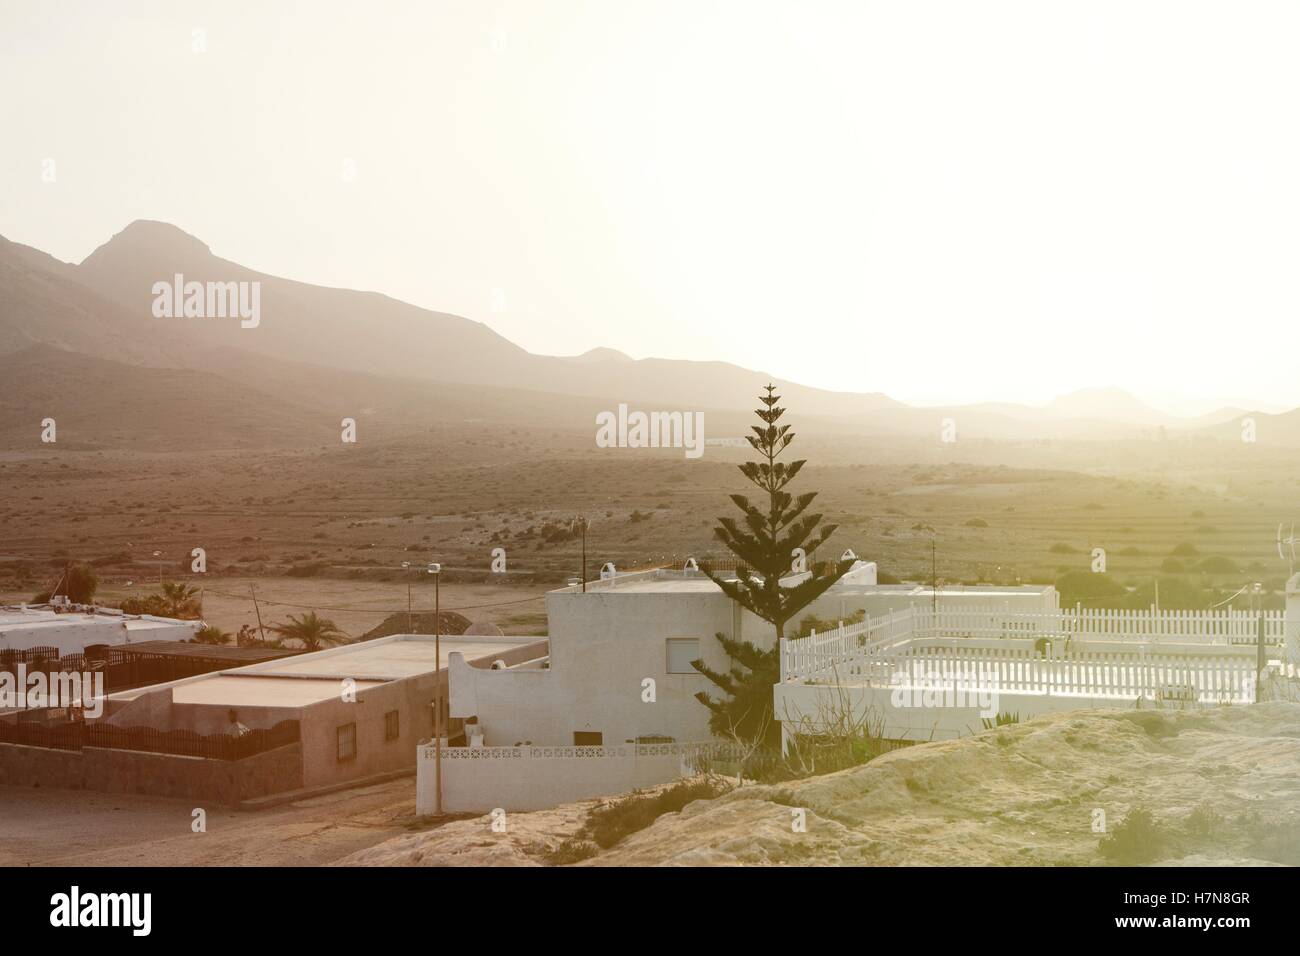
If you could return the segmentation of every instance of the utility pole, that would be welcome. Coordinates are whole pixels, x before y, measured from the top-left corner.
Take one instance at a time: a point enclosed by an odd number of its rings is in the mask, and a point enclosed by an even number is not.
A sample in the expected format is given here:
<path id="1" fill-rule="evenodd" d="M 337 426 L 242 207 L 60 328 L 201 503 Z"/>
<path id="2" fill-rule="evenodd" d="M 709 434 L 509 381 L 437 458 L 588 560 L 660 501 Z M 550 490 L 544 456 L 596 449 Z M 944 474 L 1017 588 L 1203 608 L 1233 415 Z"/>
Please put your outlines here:
<path id="1" fill-rule="evenodd" d="M 1257 624 L 1257 655 L 1256 678 L 1254 685 L 1254 702 L 1259 704 L 1261 692 L 1260 685 L 1263 681 L 1266 667 L 1265 634 L 1265 620 L 1262 595 L 1262 587 L 1261 583 L 1254 583 L 1254 592 L 1259 598 Z"/>
<path id="2" fill-rule="evenodd" d="M 932 612 L 935 617 L 937 623 L 937 572 L 936 541 L 932 534 Z"/>
<path id="3" fill-rule="evenodd" d="M 438 695 L 435 702 L 434 728 L 435 740 L 435 814 L 440 817 L 443 813 L 442 798 L 441 753 L 442 719 L 443 704 L 442 698 L 445 680 L 441 667 L 440 652 L 440 576 L 441 566 L 437 563 L 430 563 L 427 572 L 435 576 L 435 658 Z"/>
<path id="4" fill-rule="evenodd" d="M 259 630 L 262 642 L 264 645 L 266 641 L 265 632 L 255 591 L 255 585 L 250 582 L 250 591 L 255 607 L 255 612 L 257 617 Z"/>

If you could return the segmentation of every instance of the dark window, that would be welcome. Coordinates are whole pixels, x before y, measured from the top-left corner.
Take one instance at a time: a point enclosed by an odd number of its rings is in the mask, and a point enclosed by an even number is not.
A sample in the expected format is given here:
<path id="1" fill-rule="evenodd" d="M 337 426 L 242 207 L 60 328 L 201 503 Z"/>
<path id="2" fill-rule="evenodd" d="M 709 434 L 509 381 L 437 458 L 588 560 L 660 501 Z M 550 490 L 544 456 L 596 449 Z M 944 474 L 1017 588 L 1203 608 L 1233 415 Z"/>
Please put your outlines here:
<path id="1" fill-rule="evenodd" d="M 357 755 L 356 724 L 350 723 L 337 728 L 337 761 L 342 762 L 354 759 Z"/>
<path id="2" fill-rule="evenodd" d="M 400 718 L 399 711 L 395 710 L 385 713 L 385 740 L 388 741 L 396 740 L 399 736 L 400 732 Z"/>
<path id="3" fill-rule="evenodd" d="M 666 642 L 666 672 L 670 674 L 695 674 L 699 673 L 691 665 L 691 661 L 700 659 L 699 646 L 699 640 L 695 638 L 669 638 Z"/>
<path id="4" fill-rule="evenodd" d="M 599 746 L 603 745 L 603 736 L 602 732 L 578 731 L 573 733 L 574 746 Z"/>
<path id="5" fill-rule="evenodd" d="M 635 743 L 640 744 L 670 744 L 675 742 L 675 738 L 670 736 L 658 735 L 647 735 L 643 736 L 639 736 L 635 739 Z"/>

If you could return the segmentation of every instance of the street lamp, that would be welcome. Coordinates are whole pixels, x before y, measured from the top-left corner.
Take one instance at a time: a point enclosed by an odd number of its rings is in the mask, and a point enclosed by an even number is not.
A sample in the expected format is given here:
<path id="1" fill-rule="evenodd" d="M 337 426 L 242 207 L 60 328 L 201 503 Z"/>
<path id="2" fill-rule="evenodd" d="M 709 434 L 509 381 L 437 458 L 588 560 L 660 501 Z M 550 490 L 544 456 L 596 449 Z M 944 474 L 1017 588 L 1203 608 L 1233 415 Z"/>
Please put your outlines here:
<path id="1" fill-rule="evenodd" d="M 408 600 L 407 620 L 408 628 L 408 633 L 414 633 L 412 629 L 412 593 L 411 582 L 409 574 L 405 574 L 407 582 Z M 410 567 L 410 561 L 404 561 L 400 564 L 404 572 L 408 571 Z"/>
<path id="2" fill-rule="evenodd" d="M 152 552 L 152 556 L 159 559 L 159 577 L 160 587 L 163 585 L 163 568 L 162 553 L 159 549 Z"/>
<path id="3" fill-rule="evenodd" d="M 441 738 L 442 732 L 442 694 L 444 683 L 444 676 L 441 671 L 440 648 L 440 579 L 441 565 L 437 563 L 429 563 L 426 572 L 434 577 L 435 585 L 435 668 L 437 695 L 435 699 L 434 729 L 435 743 L 435 815 L 442 816 Z"/>

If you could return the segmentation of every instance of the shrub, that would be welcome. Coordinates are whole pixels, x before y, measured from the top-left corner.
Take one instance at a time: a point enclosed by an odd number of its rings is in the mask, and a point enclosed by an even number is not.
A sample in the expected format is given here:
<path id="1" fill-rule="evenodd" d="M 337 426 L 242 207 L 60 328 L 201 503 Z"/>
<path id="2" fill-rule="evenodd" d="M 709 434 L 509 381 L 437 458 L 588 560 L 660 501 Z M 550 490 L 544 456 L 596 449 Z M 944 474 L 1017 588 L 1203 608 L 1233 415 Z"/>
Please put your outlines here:
<path id="1" fill-rule="evenodd" d="M 559 866 L 573 864 L 589 858 L 598 852 L 597 846 L 592 842 L 575 837 L 570 837 L 545 854 L 545 859 L 548 864 Z"/>
<path id="2" fill-rule="evenodd" d="M 1150 812 L 1144 808 L 1138 807 L 1133 809 L 1112 831 L 1103 836 L 1099 843 L 1099 851 L 1105 857 L 1122 865 L 1135 865 L 1150 862 L 1157 858 L 1166 843 L 1166 836 L 1159 828 Z"/>
<path id="3" fill-rule="evenodd" d="M 1087 602 L 1093 603 L 1107 599 L 1117 601 L 1127 594 L 1126 590 L 1111 577 L 1103 574 L 1095 574 L 1089 571 L 1075 570 L 1061 574 L 1056 580 L 1055 586 L 1060 595 L 1061 605 L 1070 607 L 1076 603 Z"/>
<path id="4" fill-rule="evenodd" d="M 1238 574 L 1239 570 L 1235 562 L 1225 556 L 1211 556 L 1203 559 L 1196 566 L 1197 571 L 1210 574 Z"/>
<path id="5" fill-rule="evenodd" d="M 1077 549 L 1067 543 L 1061 542 L 1057 542 L 1050 546 L 1049 552 L 1056 554 L 1070 554 L 1077 553 Z"/>
<path id="6" fill-rule="evenodd" d="M 568 842 L 582 842 L 587 837 L 602 848 L 608 849 L 630 835 L 648 827 L 661 816 L 673 812 L 679 812 L 688 804 L 699 799 L 712 799 L 728 791 L 732 787 L 726 782 L 714 776 L 690 780 L 684 780 L 655 793 L 637 792 L 609 803 L 603 803 L 589 812 L 587 820 L 577 835 Z"/>
<path id="7" fill-rule="evenodd" d="M 985 528 L 989 527 L 988 522 L 981 518 L 976 517 L 965 522 L 965 527 L 980 528 Z"/>

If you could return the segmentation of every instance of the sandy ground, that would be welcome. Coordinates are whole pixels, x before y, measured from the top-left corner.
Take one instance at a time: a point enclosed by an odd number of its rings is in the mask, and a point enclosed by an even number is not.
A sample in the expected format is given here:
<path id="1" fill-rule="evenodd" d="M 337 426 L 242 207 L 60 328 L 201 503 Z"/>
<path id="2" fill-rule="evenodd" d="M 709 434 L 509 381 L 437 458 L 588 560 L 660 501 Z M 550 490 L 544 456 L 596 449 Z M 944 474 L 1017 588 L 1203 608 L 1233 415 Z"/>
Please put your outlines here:
<path id="1" fill-rule="evenodd" d="M 1066 712 L 956 740 L 895 751 L 863 767 L 780 786 L 749 785 L 711 801 L 697 801 L 586 862 L 598 865 L 1105 865 L 1094 826 L 1100 810 L 1112 831 L 1136 806 L 1150 809 L 1167 844 L 1158 862 L 1174 864 L 1300 865 L 1300 704 L 1277 703 L 1191 712 Z M 408 834 L 342 859 L 342 865 L 530 865 L 580 828 L 585 807 L 576 805 L 549 811 L 509 815 L 506 834 L 493 833 L 487 817 L 456 822 L 426 833 Z M 796 810 L 802 810 L 807 829 L 800 833 L 793 825 Z"/>
<path id="2" fill-rule="evenodd" d="M 243 865 L 254 866 L 321 865 L 406 832 L 414 813 L 414 777 L 409 777 L 374 786 L 316 797 L 262 811 L 242 812 L 220 807 L 207 807 L 207 832 L 193 833 L 192 802 L 142 796 L 0 786 L 0 865 L 155 866 Z"/>
<path id="3" fill-rule="evenodd" d="M 358 637 L 384 620 L 390 614 L 407 610 L 407 590 L 405 584 L 321 578 L 222 578 L 214 579 L 204 587 L 204 620 L 233 633 L 243 624 L 257 627 L 256 611 L 250 593 L 250 584 L 255 584 L 264 624 L 269 625 L 314 607 L 321 616 L 332 620 L 351 637 Z M 497 623 L 507 634 L 540 635 L 546 634 L 545 587 L 449 583 L 441 586 L 441 608 L 447 611 L 457 611 L 474 622 Z M 415 579 L 410 607 L 416 612 L 434 610 L 433 587 L 426 576 Z"/>

